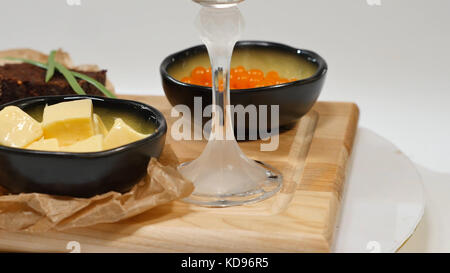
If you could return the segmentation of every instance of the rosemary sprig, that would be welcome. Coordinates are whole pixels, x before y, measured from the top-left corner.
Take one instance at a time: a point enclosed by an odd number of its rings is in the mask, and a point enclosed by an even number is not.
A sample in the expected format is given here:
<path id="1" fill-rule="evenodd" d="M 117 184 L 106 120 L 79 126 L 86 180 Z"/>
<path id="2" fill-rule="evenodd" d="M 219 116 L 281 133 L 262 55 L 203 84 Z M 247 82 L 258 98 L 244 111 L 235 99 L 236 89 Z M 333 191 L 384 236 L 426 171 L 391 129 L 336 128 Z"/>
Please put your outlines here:
<path id="1" fill-rule="evenodd" d="M 86 94 L 85 92 L 78 83 L 75 78 L 78 78 L 86 81 L 94 86 L 102 92 L 106 97 L 116 98 L 116 96 L 107 89 L 104 85 L 92 78 L 84 74 L 77 72 L 68 70 L 67 68 L 57 62 L 53 59 L 54 67 L 65 77 L 69 84 L 72 88 L 77 94 Z M 19 61 L 25 63 L 31 64 L 43 69 L 47 69 L 46 76 L 46 83 L 47 81 L 47 77 L 52 77 L 47 75 L 49 74 L 48 70 L 50 65 L 46 64 L 36 61 L 28 59 L 23 58 L 11 57 L 5 57 L 0 59 L 4 59 L 14 61 Z"/>
<path id="2" fill-rule="evenodd" d="M 53 77 L 55 69 L 55 59 L 54 61 L 56 51 L 54 50 L 52 50 L 49 55 L 47 65 L 48 66 L 46 74 L 45 82 L 47 82 Z"/>

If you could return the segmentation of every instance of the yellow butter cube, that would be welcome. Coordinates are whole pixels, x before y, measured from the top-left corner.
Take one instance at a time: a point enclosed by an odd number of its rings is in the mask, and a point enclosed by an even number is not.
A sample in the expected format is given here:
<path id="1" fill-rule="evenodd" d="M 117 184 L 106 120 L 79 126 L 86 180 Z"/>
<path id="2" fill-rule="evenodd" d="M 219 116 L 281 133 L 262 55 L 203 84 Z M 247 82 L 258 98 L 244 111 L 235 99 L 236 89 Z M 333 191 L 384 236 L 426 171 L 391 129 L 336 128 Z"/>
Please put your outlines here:
<path id="1" fill-rule="evenodd" d="M 30 144 L 30 145 L 26 148 L 31 150 L 50 151 L 58 151 L 60 150 L 58 140 L 54 138 L 52 139 L 47 139 L 41 138 L 41 139 Z"/>
<path id="2" fill-rule="evenodd" d="M 103 136 L 101 135 L 95 135 L 91 137 L 68 146 L 62 146 L 60 149 L 61 151 L 66 152 L 82 153 L 89 152 L 98 152 L 103 150 Z"/>
<path id="3" fill-rule="evenodd" d="M 106 127 L 103 122 L 99 115 L 98 115 L 94 113 L 93 116 L 94 126 L 95 134 L 100 134 L 104 136 L 106 136 L 108 133 L 108 129 L 107 131 Z"/>
<path id="4" fill-rule="evenodd" d="M 114 123 L 113 127 L 109 131 L 104 140 L 104 149 L 111 149 L 133 142 L 137 141 L 144 138 L 149 135 L 142 134 L 137 132 L 128 125 L 121 119 L 117 118 Z"/>
<path id="5" fill-rule="evenodd" d="M 0 143 L 1 145 L 19 148 L 23 148 L 36 140 L 42 137 L 43 131 L 40 123 L 35 120 L 21 109 L 15 106 L 9 106 L 0 111 Z"/>
<path id="6" fill-rule="evenodd" d="M 46 139 L 54 138 L 58 139 L 60 145 L 66 146 L 88 138 L 94 135 L 95 133 L 93 118 L 93 107 L 92 100 L 88 99 L 79 100 L 64 102 L 45 107 L 43 115 L 43 132 Z"/>

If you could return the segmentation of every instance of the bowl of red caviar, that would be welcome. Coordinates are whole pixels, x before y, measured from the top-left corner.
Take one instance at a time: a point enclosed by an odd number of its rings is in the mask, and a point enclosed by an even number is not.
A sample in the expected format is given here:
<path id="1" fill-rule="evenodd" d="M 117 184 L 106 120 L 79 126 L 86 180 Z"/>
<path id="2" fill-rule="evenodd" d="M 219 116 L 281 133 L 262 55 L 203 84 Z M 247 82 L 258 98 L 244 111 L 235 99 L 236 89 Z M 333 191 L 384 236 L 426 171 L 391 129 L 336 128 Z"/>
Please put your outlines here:
<path id="1" fill-rule="evenodd" d="M 230 90 L 239 90 L 264 87 L 278 85 L 290 82 L 294 82 L 300 80 L 297 78 L 283 78 L 276 70 L 269 70 L 266 74 L 260 69 L 256 68 L 252 68 L 248 70 L 242 65 L 230 68 Z M 212 68 L 210 67 L 196 66 L 186 77 L 181 78 L 181 82 L 188 84 L 201 86 L 212 87 Z M 219 80 L 220 90 L 223 90 L 223 80 Z"/>
<path id="2" fill-rule="evenodd" d="M 300 118 L 310 110 L 320 95 L 328 70 L 326 61 L 318 54 L 309 50 L 301 49 L 278 43 L 265 41 L 239 41 L 235 46 L 232 58 L 230 72 L 230 83 L 231 105 L 235 106 L 242 105 L 244 110 L 254 106 L 259 109 L 264 105 L 268 111 L 265 115 L 266 122 L 265 131 L 281 131 L 292 128 Z M 173 106 L 180 105 L 188 106 L 195 122 L 207 123 L 210 117 L 200 117 L 194 115 L 194 102 L 201 103 L 202 113 L 212 100 L 212 82 L 211 67 L 206 47 L 201 44 L 170 55 L 163 60 L 160 67 L 163 89 L 168 100 Z M 259 135 L 261 124 L 259 123 L 252 127 L 247 116 L 245 123 L 238 123 L 234 116 L 235 132 L 241 127 L 245 127 L 245 138 L 237 140 L 250 140 L 254 138 L 253 130 Z M 277 112 L 278 119 L 275 123 L 271 117 L 271 109 L 274 105 L 278 107 Z M 257 112 L 257 120 L 260 120 L 260 112 Z M 223 86 L 223 81 L 218 83 Z"/>

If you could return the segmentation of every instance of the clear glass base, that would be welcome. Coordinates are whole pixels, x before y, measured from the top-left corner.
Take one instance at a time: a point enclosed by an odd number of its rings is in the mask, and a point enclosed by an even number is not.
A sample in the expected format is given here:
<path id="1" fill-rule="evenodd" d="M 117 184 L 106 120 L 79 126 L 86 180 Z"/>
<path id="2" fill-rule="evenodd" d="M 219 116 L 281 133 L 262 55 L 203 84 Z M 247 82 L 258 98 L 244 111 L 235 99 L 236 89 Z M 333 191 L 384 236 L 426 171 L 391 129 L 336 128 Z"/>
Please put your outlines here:
<path id="1" fill-rule="evenodd" d="M 254 161 L 266 170 L 266 178 L 258 183 L 257 187 L 245 192 L 229 194 L 215 195 L 196 194 L 195 192 L 190 196 L 182 200 L 185 202 L 197 205 L 209 207 L 227 207 L 248 204 L 258 202 L 267 199 L 281 190 L 283 179 L 281 172 L 269 165 L 256 160 Z M 192 161 L 180 164 L 178 168 L 182 168 L 192 162 Z"/>

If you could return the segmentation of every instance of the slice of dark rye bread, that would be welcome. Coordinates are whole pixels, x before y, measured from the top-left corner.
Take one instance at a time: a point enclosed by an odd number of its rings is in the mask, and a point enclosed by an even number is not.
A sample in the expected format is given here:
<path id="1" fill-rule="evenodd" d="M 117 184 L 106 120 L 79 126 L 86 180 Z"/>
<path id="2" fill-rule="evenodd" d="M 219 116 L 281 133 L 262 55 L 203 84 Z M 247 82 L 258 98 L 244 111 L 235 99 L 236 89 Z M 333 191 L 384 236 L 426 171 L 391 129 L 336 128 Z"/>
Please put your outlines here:
<path id="1" fill-rule="evenodd" d="M 64 95 L 75 93 L 66 80 L 59 72 L 55 71 L 54 75 L 50 81 L 46 83 L 45 78 L 46 70 L 30 64 L 24 63 L 20 63 L 16 64 L 6 64 L 0 67 L 0 105 L 15 100 L 33 96 Z M 95 87 L 84 80 L 77 79 L 79 84 L 87 94 L 93 95 L 104 96 L 102 92 Z M 74 70 L 90 77 L 105 85 L 106 79 L 106 70 L 102 70 L 94 72 L 79 71 Z"/>

